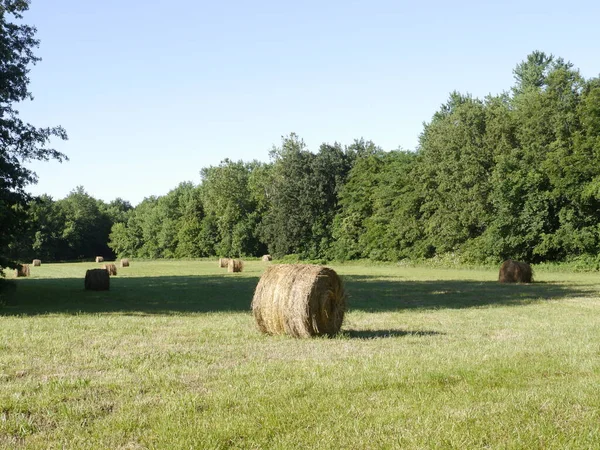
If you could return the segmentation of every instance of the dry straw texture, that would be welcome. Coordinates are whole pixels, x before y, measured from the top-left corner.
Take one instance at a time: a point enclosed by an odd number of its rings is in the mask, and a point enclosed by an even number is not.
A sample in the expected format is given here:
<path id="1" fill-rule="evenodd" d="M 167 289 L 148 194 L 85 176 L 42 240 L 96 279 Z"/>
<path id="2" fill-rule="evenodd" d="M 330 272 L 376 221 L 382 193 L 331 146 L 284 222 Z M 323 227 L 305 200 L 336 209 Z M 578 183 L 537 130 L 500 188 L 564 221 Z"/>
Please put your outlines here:
<path id="1" fill-rule="evenodd" d="M 110 276 L 116 276 L 117 274 L 117 268 L 115 264 L 106 264 L 102 267 L 109 273 Z"/>
<path id="2" fill-rule="evenodd" d="M 346 307 L 343 283 L 334 270 L 323 266 L 295 264 L 296 265 L 275 265 L 269 266 L 262 276 L 256 288 L 252 304 L 252 309 L 257 325 L 261 332 L 269 334 L 285 334 L 295 337 L 304 338 L 316 335 L 334 335 L 340 331 Z"/>
<path id="3" fill-rule="evenodd" d="M 262 261 L 269 262 L 267 261 L 272 261 L 272 256 L 270 255 L 263 255 L 262 257 Z"/>
<path id="4" fill-rule="evenodd" d="M 110 283 L 110 279 L 108 271 L 104 269 L 90 269 L 86 271 L 84 285 L 86 290 L 94 290 L 98 291 L 103 290 L 109 290 Z"/>
<path id="5" fill-rule="evenodd" d="M 507 260 L 502 265 L 499 272 L 499 282 L 504 283 L 531 283 L 533 273 L 530 265 L 526 263 L 511 260 Z"/>
<path id="6" fill-rule="evenodd" d="M 18 277 L 26 277 L 30 276 L 30 268 L 28 264 L 22 264 L 24 265 L 19 265 L 17 269 L 15 271 L 15 276 Z"/>
<path id="7" fill-rule="evenodd" d="M 242 272 L 243 268 L 243 262 L 242 260 L 234 259 L 230 259 L 228 262 L 227 269 L 228 267 L 228 272 L 233 273 Z"/>
<path id="8" fill-rule="evenodd" d="M 34 267 L 38 267 L 41 266 L 41 260 L 37 259 L 34 259 L 32 262 L 32 263 Z"/>
<path id="9" fill-rule="evenodd" d="M 129 259 L 125 258 L 124 258 L 120 260 L 120 266 L 121 268 L 128 267 L 130 266 L 130 262 Z"/>
<path id="10" fill-rule="evenodd" d="M 229 258 L 220 258 L 219 261 L 219 267 L 222 268 L 227 268 L 230 260 Z"/>
<path id="11" fill-rule="evenodd" d="M 95 259 L 96 263 L 99 263 L 104 261 L 104 258 L 101 256 L 97 256 Z"/>

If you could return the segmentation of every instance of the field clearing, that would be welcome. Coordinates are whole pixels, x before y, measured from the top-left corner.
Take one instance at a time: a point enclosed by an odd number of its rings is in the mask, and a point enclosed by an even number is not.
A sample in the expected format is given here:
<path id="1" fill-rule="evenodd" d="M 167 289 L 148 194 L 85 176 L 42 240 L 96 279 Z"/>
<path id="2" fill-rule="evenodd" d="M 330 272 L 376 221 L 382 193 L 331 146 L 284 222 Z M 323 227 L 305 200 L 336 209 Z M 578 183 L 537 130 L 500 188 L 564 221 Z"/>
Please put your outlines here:
<path id="1" fill-rule="evenodd" d="M 267 262 L 247 261 L 243 273 L 229 274 L 214 261 L 133 261 L 131 267 L 119 270 L 108 293 L 83 291 L 85 269 L 100 267 L 101 263 L 49 264 L 31 268 L 32 277 L 17 280 L 17 291 L 0 310 L 0 448 L 126 448 L 378 449 L 387 448 L 597 448 L 600 441 L 600 277 L 596 274 L 539 272 L 533 285 L 499 285 L 494 270 L 457 270 L 359 264 L 330 265 L 346 280 L 349 311 L 339 337 L 304 340 L 258 334 L 250 310 L 253 290 Z"/>

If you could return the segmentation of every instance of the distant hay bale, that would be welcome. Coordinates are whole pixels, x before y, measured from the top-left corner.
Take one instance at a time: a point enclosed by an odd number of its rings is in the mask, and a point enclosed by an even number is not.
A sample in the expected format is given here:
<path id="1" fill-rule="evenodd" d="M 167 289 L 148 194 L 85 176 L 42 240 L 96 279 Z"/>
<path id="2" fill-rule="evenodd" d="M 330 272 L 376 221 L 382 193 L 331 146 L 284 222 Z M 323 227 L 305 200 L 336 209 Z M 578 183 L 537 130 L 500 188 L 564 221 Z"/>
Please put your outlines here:
<path id="1" fill-rule="evenodd" d="M 272 256 L 267 254 L 268 255 L 263 255 L 262 257 L 262 261 L 269 262 L 267 261 L 272 261 Z"/>
<path id="2" fill-rule="evenodd" d="M 30 268 L 28 264 L 22 264 L 24 265 L 19 265 L 15 271 L 15 276 L 18 277 L 29 277 L 30 275 Z"/>
<path id="3" fill-rule="evenodd" d="M 295 337 L 303 338 L 319 335 L 334 335 L 340 331 L 346 307 L 343 283 L 334 270 L 323 266 L 300 264 L 292 265 L 270 265 L 262 276 L 256 288 L 252 302 L 252 310 L 258 327 L 261 332 L 272 335 L 285 334 Z"/>
<path id="4" fill-rule="evenodd" d="M 243 268 L 243 262 L 242 260 L 234 259 L 230 259 L 227 266 L 228 270 L 228 272 L 233 273 L 242 272 Z"/>
<path id="5" fill-rule="evenodd" d="M 4 278 L 0 277 L 0 311 L 4 305 L 5 306 L 14 304 L 14 296 L 16 292 L 17 287 L 17 283 L 13 280 L 8 280 Z"/>
<path id="6" fill-rule="evenodd" d="M 502 265 L 499 272 L 499 282 L 504 283 L 531 283 L 533 273 L 530 265 L 526 263 L 511 260 L 507 260 Z"/>
<path id="7" fill-rule="evenodd" d="M 128 267 L 130 266 L 130 262 L 129 259 L 125 258 L 124 258 L 120 260 L 120 266 L 121 268 Z"/>
<path id="8" fill-rule="evenodd" d="M 229 264 L 230 259 L 228 258 L 220 258 L 219 261 L 219 267 L 222 268 L 227 268 Z"/>
<path id="9" fill-rule="evenodd" d="M 38 267 L 41 266 L 41 260 L 39 259 L 34 259 L 32 262 L 32 263 L 34 267 Z"/>
<path id="10" fill-rule="evenodd" d="M 110 285 L 110 281 L 109 272 L 104 269 L 90 269 L 86 271 L 84 285 L 86 290 L 94 290 L 98 291 L 105 290 L 109 290 Z"/>
<path id="11" fill-rule="evenodd" d="M 116 276 L 117 274 L 117 268 L 115 264 L 106 264 L 102 267 L 109 273 L 110 276 Z"/>
<path id="12" fill-rule="evenodd" d="M 96 263 L 99 263 L 104 262 L 104 258 L 101 256 L 97 256 L 95 259 Z"/>

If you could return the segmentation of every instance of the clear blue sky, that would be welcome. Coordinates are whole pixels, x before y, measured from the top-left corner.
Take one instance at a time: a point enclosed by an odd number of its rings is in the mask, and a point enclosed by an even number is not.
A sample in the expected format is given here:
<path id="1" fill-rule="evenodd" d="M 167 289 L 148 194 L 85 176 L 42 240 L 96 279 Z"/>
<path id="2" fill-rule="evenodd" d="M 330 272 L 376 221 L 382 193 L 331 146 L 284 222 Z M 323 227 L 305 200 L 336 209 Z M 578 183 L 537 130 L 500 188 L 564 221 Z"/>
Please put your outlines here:
<path id="1" fill-rule="evenodd" d="M 33 0 L 24 22 L 37 26 L 41 45 L 36 53 L 44 59 L 31 72 L 31 88 L 36 100 L 20 106 L 22 117 L 37 126 L 63 125 L 71 138 L 54 146 L 69 156 L 69 163 L 31 163 L 41 180 L 30 192 L 62 198 L 78 185 L 83 185 L 88 193 L 107 202 L 119 196 L 136 204 L 149 195 L 163 195 L 182 181 L 200 182 L 200 168 L 218 164 L 223 158 L 267 161 L 269 149 L 292 131 L 300 135 L 314 152 L 323 141 L 349 144 L 356 138 L 368 138 L 387 150 L 398 148 L 415 149 L 424 121 L 428 121 L 453 89 L 479 97 L 508 90 L 513 83 L 512 69 L 536 48 L 573 62 L 586 79 L 600 75 L 600 2 L 587 0 L 575 3 L 548 1 L 349 1 L 284 1 L 108 0 L 102 1 L 62 0 Z"/>

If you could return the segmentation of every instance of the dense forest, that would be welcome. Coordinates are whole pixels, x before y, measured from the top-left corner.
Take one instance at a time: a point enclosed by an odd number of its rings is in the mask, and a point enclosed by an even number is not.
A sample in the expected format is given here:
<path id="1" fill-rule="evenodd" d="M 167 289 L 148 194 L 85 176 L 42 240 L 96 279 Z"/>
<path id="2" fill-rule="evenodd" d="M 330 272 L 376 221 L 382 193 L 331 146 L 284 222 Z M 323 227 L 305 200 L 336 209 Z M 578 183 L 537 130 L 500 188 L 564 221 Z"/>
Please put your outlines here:
<path id="1" fill-rule="evenodd" d="M 297 134 L 290 134 L 271 150 L 269 163 L 224 160 L 220 165 L 201 169 L 201 184 L 184 182 L 164 196 L 147 198 L 135 207 L 120 198 L 108 204 L 93 198 L 79 186 L 67 198 L 56 201 L 46 196 L 31 200 L 25 212 L 27 217 L 17 237 L 9 244 L 9 257 L 25 261 L 35 256 L 49 261 L 89 258 L 99 254 L 149 258 L 171 258 L 217 256 L 257 256 L 268 252 L 277 257 L 292 254 L 304 259 L 346 260 L 365 258 L 384 261 L 415 260 L 450 254 L 461 262 L 484 263 L 513 258 L 530 262 L 563 261 L 583 257 L 595 262 L 600 246 L 600 78 L 584 79 L 571 63 L 536 50 L 513 69 L 515 83 L 508 91 L 481 99 L 455 91 L 424 126 L 416 151 L 384 151 L 373 142 L 360 139 L 349 145 L 324 143 L 312 153 Z"/>

